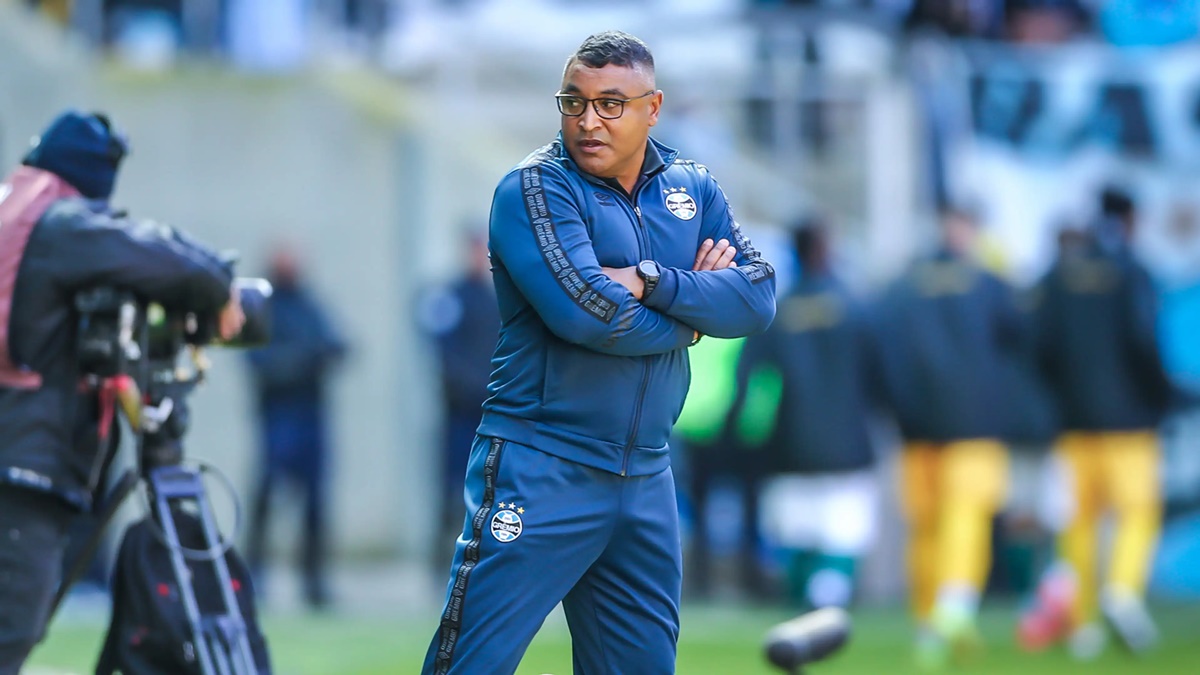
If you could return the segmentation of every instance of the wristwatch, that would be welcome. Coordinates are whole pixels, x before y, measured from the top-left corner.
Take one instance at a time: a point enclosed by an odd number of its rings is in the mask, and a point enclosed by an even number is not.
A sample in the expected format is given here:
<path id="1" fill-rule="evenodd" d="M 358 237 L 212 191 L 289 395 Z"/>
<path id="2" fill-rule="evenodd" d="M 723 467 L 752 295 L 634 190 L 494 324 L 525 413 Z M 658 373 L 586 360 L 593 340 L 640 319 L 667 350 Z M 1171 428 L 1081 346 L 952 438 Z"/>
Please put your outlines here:
<path id="1" fill-rule="evenodd" d="M 661 269 L 658 263 L 652 260 L 643 260 L 637 264 L 636 269 L 637 274 L 644 281 L 644 287 L 641 299 L 643 302 L 649 297 L 656 287 L 661 277 Z"/>

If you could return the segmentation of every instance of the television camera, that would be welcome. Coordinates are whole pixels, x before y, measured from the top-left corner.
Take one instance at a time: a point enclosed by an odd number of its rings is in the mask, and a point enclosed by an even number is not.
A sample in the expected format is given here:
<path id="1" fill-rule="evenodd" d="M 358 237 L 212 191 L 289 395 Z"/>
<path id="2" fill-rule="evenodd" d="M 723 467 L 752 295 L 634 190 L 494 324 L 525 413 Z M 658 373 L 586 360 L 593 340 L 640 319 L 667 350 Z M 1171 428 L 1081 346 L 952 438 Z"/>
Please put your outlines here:
<path id="1" fill-rule="evenodd" d="M 232 543 L 222 538 L 205 488 L 204 475 L 210 472 L 223 480 L 232 493 L 232 485 L 212 466 L 199 461 L 184 461 L 183 440 L 191 423 L 187 398 L 204 379 L 210 365 L 203 351 L 207 345 L 246 347 L 266 344 L 270 332 L 268 302 L 272 286 L 264 279 L 238 278 L 234 283 L 246 320 L 238 337 L 225 343 L 218 340 L 217 318 L 144 301 L 129 292 L 110 287 L 90 288 L 74 297 L 78 316 L 77 357 L 89 387 L 100 394 L 102 430 L 106 428 L 116 412 L 125 418 L 137 441 L 137 470 L 126 471 L 98 506 L 98 526 L 67 574 L 53 605 L 56 610 L 74 579 L 80 575 L 95 554 L 107 525 L 125 500 L 143 480 L 150 505 L 150 528 L 168 553 L 190 632 L 190 642 L 184 648 L 200 675 L 256 675 L 260 672 L 241 606 L 234 592 L 227 557 Z M 221 589 L 219 598 L 197 598 L 196 581 L 198 565 L 212 566 L 203 572 Z M 102 448 L 107 466 L 116 448 Z M 193 548 L 183 545 L 180 534 Z"/>
<path id="2" fill-rule="evenodd" d="M 143 441 L 139 459 L 144 473 L 165 465 L 178 464 L 182 459 L 182 440 L 190 421 L 185 399 L 204 380 L 209 364 L 202 349 L 208 345 L 246 347 L 266 344 L 270 330 L 267 303 L 272 288 L 265 279 L 239 278 L 233 282 L 247 320 L 242 330 L 232 341 L 220 342 L 217 337 L 216 316 L 203 316 L 142 301 L 131 293 L 110 287 L 100 287 L 80 292 L 74 300 L 79 317 L 78 356 L 81 368 L 95 387 L 107 382 L 116 392 L 120 410 Z M 180 362 L 184 353 L 190 356 L 190 368 Z"/>

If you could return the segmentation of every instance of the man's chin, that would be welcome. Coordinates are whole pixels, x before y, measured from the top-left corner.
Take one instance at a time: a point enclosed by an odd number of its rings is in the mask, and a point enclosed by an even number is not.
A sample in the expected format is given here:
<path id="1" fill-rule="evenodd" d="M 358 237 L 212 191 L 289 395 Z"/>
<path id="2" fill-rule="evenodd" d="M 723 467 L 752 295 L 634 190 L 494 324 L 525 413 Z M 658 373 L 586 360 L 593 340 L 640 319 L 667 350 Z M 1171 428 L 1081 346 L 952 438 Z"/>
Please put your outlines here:
<path id="1" fill-rule="evenodd" d="M 585 155 L 576 157 L 577 163 L 581 169 L 594 176 L 602 178 L 608 177 L 611 172 L 611 163 L 608 159 L 594 156 Z"/>

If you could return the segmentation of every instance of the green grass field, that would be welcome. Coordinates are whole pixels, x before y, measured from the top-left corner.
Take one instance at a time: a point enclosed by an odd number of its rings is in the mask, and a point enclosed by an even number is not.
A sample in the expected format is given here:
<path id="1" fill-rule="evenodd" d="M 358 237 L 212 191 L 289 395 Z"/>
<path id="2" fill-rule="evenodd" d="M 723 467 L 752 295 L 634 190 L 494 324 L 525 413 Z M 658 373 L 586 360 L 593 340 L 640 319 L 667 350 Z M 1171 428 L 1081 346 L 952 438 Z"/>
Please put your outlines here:
<path id="1" fill-rule="evenodd" d="M 270 642 L 277 675 L 404 675 L 417 672 L 435 618 L 431 616 L 366 617 L 337 616 L 268 615 L 263 626 Z M 1101 660 L 1085 664 L 1072 662 L 1063 652 L 1028 655 L 1017 652 L 1012 639 L 1013 612 L 1001 609 L 987 610 L 982 627 L 990 646 L 977 664 L 948 671 L 954 673 L 1037 675 L 1056 673 L 1175 675 L 1200 674 L 1200 607 L 1156 607 L 1165 638 L 1162 646 L 1150 656 L 1135 660 L 1111 644 Z M 790 617 L 779 610 L 685 607 L 678 663 L 679 675 L 753 675 L 777 673 L 762 660 L 760 648 L 763 634 L 772 624 Z M 856 611 L 854 633 L 846 649 L 826 662 L 807 669 L 808 675 L 914 673 L 909 652 L 909 625 L 901 611 Z M 84 675 L 92 672 L 103 628 L 96 621 L 58 622 L 34 655 L 25 675 Z M 569 635 L 559 614 L 550 619 L 532 645 L 519 671 L 519 675 L 571 674 Z"/>

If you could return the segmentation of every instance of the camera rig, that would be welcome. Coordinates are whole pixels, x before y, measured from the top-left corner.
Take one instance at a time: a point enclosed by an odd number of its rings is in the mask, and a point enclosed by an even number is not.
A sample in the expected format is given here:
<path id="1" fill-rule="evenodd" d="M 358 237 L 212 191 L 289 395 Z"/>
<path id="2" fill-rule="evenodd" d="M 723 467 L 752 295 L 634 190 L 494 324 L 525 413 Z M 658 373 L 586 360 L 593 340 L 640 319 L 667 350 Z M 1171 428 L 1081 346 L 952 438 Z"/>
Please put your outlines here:
<path id="1" fill-rule="evenodd" d="M 140 481 L 144 481 L 156 532 L 168 552 L 192 636 L 190 652 L 202 675 L 258 675 L 258 670 L 248 637 L 247 626 L 234 591 L 225 555 L 232 545 L 221 537 L 204 482 L 204 473 L 225 477 L 208 464 L 184 461 L 183 440 L 191 423 L 187 399 L 203 380 L 210 365 L 203 351 L 208 344 L 241 347 L 264 344 L 269 336 L 267 301 L 272 289 L 263 279 L 238 278 L 234 285 L 247 319 L 236 341 L 217 343 L 216 318 L 149 303 L 124 290 L 104 286 L 80 292 L 74 299 L 79 319 L 77 356 L 88 386 L 101 398 L 101 429 L 106 429 L 116 412 L 125 418 L 137 441 L 137 470 L 126 471 L 99 505 L 98 526 L 64 580 L 51 611 L 56 610 L 71 585 L 94 556 L 107 526 Z M 219 611 L 204 613 L 198 601 L 189 562 L 211 565 L 221 591 Z M 199 521 L 205 548 L 193 549 L 182 545 L 177 518 L 186 513 Z M 104 466 L 111 462 L 116 447 L 100 449 Z"/>

